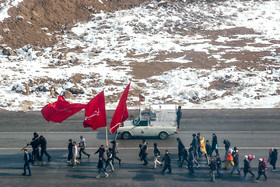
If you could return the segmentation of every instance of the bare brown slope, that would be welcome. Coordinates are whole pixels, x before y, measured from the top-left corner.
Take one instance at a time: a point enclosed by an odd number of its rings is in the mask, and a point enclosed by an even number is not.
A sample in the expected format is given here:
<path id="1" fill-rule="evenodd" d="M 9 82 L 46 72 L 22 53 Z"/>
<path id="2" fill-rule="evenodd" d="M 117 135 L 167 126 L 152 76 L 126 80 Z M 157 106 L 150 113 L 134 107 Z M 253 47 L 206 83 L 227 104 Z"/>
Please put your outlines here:
<path id="1" fill-rule="evenodd" d="M 9 11 L 10 18 L 4 20 L 4 21 L 0 26 L 0 34 L 4 39 L 0 41 L 0 44 L 5 44 L 13 48 L 19 48 L 27 44 L 43 47 L 50 46 L 57 42 L 55 36 L 49 36 L 45 33 L 51 33 L 55 31 L 62 31 L 71 28 L 76 22 L 87 21 L 92 13 L 102 11 L 112 11 L 131 8 L 137 6 L 146 1 L 152 1 L 150 0 L 103 0 L 104 5 L 97 0 L 25 0 L 15 8 L 11 8 Z M 8 28 L 10 32 L 5 32 L 3 31 Z M 22 20 L 19 16 L 23 16 Z M 48 28 L 46 30 L 41 28 Z"/>

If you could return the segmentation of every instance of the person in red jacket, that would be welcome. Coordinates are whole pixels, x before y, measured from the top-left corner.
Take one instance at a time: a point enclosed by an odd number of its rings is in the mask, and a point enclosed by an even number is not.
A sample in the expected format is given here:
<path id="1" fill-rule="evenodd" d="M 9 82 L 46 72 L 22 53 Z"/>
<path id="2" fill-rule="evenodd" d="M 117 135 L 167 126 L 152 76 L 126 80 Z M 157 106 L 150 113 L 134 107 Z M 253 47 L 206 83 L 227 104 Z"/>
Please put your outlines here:
<path id="1" fill-rule="evenodd" d="M 256 180 L 257 181 L 259 181 L 261 175 L 264 175 L 265 181 L 267 180 L 267 177 L 265 173 L 265 167 L 266 169 L 265 164 L 262 158 L 259 159 L 258 172 L 258 176 Z"/>

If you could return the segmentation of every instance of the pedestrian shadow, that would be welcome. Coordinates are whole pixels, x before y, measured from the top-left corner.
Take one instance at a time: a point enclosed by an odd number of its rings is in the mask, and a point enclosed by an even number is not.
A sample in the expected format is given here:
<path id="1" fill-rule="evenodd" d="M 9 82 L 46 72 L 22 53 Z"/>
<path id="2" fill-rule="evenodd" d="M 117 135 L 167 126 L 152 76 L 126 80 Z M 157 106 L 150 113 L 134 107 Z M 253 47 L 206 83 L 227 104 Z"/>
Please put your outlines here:
<path id="1" fill-rule="evenodd" d="M 90 179 L 97 178 L 95 176 L 91 176 L 81 175 L 66 175 L 66 177 L 71 178 L 84 179 Z"/>
<path id="2" fill-rule="evenodd" d="M 147 174 L 136 174 L 136 176 L 131 179 L 134 181 L 155 181 L 154 175 L 149 173 Z"/>
<path id="3" fill-rule="evenodd" d="M 0 177 L 4 177 L 13 176 L 23 176 L 21 174 L 15 173 L 0 173 Z"/>

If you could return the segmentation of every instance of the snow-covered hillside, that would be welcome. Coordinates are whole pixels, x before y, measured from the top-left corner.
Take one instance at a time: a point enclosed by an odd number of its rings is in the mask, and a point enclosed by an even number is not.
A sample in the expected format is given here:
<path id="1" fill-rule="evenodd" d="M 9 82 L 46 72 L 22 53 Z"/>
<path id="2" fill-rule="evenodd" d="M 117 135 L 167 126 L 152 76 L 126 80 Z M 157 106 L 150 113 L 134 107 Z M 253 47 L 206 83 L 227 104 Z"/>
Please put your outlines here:
<path id="1" fill-rule="evenodd" d="M 105 90 L 107 108 L 114 108 L 117 104 L 119 96 L 131 79 L 132 83 L 128 105 L 135 108 L 138 104 L 138 93 L 146 96 L 146 103 L 153 104 L 181 104 L 185 108 L 239 108 L 280 107 L 280 101 L 280 5 L 278 1 L 228 1 L 216 3 L 197 3 L 193 4 L 177 3 L 169 3 L 167 7 L 158 7 L 156 3 L 145 4 L 141 7 L 109 13 L 101 12 L 93 15 L 89 23 L 79 23 L 69 32 L 65 31 L 63 35 L 56 33 L 47 33 L 59 37 L 61 41 L 55 46 L 43 49 L 27 45 L 20 49 L 16 50 L 14 56 L 7 56 L 0 53 L 0 66 L 1 70 L 0 85 L 0 107 L 10 110 L 40 110 L 45 104 L 55 101 L 57 95 L 49 93 L 52 88 L 59 94 L 72 91 L 73 96 L 68 94 L 70 102 L 86 103 L 100 91 Z"/>

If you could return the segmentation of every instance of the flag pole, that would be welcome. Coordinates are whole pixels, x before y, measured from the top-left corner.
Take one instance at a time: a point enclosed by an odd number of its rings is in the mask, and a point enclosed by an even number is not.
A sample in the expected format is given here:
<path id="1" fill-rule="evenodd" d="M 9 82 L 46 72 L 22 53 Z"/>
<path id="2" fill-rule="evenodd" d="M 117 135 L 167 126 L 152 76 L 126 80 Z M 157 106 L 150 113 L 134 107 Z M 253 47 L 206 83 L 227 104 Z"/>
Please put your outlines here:
<path id="1" fill-rule="evenodd" d="M 32 142 L 36 140 L 41 136 L 49 131 L 58 125 L 62 124 L 61 123 L 57 123 L 42 133 L 41 134 L 40 136 L 39 136 L 35 139 L 30 142 Z M 22 151 L 23 150 L 31 144 L 28 144 L 19 151 Z"/>
<path id="2" fill-rule="evenodd" d="M 118 129 L 116 130 L 115 141 L 116 141 L 118 134 Z"/>
<path id="3" fill-rule="evenodd" d="M 108 148 L 108 135 L 107 124 L 105 128 L 106 128 L 106 145 Z"/>

